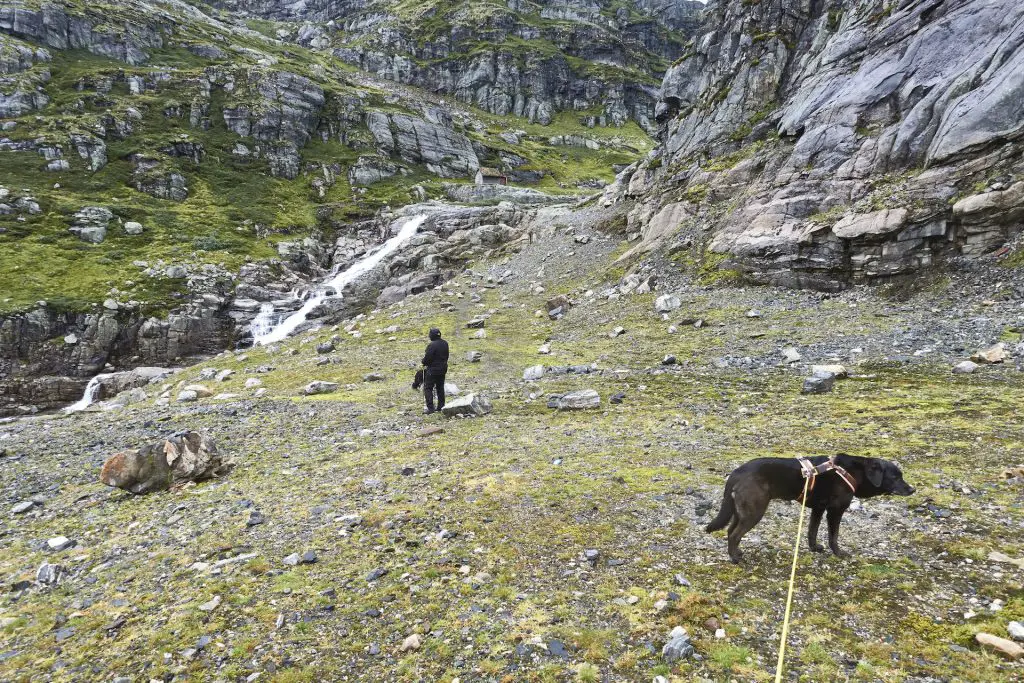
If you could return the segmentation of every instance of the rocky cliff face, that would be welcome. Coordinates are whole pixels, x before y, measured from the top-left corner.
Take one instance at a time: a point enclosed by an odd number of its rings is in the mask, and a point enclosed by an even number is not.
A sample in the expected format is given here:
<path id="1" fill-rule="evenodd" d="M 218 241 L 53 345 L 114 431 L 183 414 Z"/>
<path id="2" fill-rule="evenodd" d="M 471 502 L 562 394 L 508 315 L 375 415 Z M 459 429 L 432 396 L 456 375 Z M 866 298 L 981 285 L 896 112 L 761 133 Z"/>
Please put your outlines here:
<path id="1" fill-rule="evenodd" d="M 386 2 L 379 0 L 289 2 L 242 0 L 229 0 L 219 5 L 253 15 L 294 23 L 279 30 L 279 36 L 319 50 L 330 51 L 335 57 L 379 76 L 451 96 L 498 115 L 514 115 L 547 124 L 559 110 L 587 111 L 591 125 L 619 125 L 631 119 L 652 130 L 657 78 L 679 53 L 696 24 L 696 14 L 703 4 L 692 1 L 645 0 L 637 2 L 611 2 L 607 0 L 545 0 L 541 2 L 472 2 L 464 0 L 428 0 L 424 2 Z"/>
<path id="2" fill-rule="evenodd" d="M 662 145 L 657 157 L 622 175 L 608 199 L 632 196 L 641 200 L 629 221 L 645 238 L 634 254 L 663 246 L 701 245 L 730 257 L 730 264 L 765 282 L 830 289 L 911 273 L 955 254 L 974 256 L 1000 249 L 1019 231 L 1024 213 L 1024 163 L 1020 160 L 1024 130 L 1024 6 L 1013 0 L 762 0 L 723 0 L 709 3 L 693 46 L 665 75 L 658 110 Z"/>

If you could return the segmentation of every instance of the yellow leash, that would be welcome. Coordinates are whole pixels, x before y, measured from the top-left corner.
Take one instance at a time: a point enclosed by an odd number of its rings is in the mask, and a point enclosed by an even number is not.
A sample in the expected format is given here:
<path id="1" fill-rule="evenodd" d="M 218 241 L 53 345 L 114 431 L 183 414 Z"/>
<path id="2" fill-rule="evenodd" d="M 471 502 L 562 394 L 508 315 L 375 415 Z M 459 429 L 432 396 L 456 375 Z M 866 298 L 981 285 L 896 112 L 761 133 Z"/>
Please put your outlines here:
<path id="1" fill-rule="evenodd" d="M 795 585 L 795 580 L 805 507 L 805 503 L 811 478 L 806 477 L 804 491 L 800 499 L 800 511 L 796 539 L 794 546 L 790 578 L 783 625 L 775 678 L 775 683 L 781 683 L 783 674 L 785 654 L 788 636 L 789 622 Z"/>

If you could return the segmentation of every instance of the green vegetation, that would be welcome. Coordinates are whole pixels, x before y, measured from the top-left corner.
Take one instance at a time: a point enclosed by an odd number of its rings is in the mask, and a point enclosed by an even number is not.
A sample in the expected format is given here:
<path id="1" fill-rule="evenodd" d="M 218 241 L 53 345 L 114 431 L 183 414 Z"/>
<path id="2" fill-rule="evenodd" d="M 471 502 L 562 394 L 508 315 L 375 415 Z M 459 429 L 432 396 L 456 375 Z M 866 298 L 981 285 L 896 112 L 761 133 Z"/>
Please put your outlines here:
<path id="1" fill-rule="evenodd" d="M 821 211 L 809 216 L 808 221 L 816 225 L 831 226 L 840 220 L 848 212 L 848 207 L 841 205 L 836 205 L 825 211 Z"/>
<path id="2" fill-rule="evenodd" d="M 760 140 L 742 147 L 738 150 L 729 154 L 711 160 L 704 168 L 708 171 L 719 172 L 730 170 L 741 162 L 752 157 L 760 151 L 765 145 L 764 141 Z"/>
<path id="3" fill-rule="evenodd" d="M 726 267 L 729 260 L 729 254 L 713 252 L 707 249 L 696 249 L 690 248 L 680 250 L 672 255 L 672 260 L 685 273 L 696 281 L 705 286 L 737 284 L 742 280 L 742 272 Z"/>
<path id="4" fill-rule="evenodd" d="M 833 33 L 839 29 L 843 16 L 843 10 L 833 9 L 828 11 L 827 29 Z"/>
<path id="5" fill-rule="evenodd" d="M 742 142 L 753 132 L 753 128 L 768 117 L 777 108 L 777 104 L 772 103 L 763 107 L 757 111 L 742 125 L 730 134 L 729 139 L 734 142 Z"/>
<path id="6" fill-rule="evenodd" d="M 704 201 L 708 196 L 711 188 L 706 184 L 696 184 L 687 187 L 682 195 L 682 201 L 686 201 L 691 203 L 698 204 Z"/>
<path id="7" fill-rule="evenodd" d="M 518 168 L 524 171 L 542 171 L 545 177 L 532 187 L 550 192 L 577 191 L 576 183 L 597 179 L 609 181 L 614 179 L 614 166 L 630 164 L 653 147 L 653 140 L 633 121 L 621 127 L 587 127 L 581 120 L 587 113 L 559 112 L 548 125 L 535 124 L 513 117 L 502 117 L 475 110 L 474 115 L 486 124 L 485 132 L 469 132 L 469 136 L 485 144 L 496 153 L 503 151 L 525 158 L 527 163 Z M 550 137 L 574 136 L 595 141 L 600 145 L 599 149 L 566 145 L 551 145 Z M 518 144 L 509 144 L 501 140 L 498 134 L 508 130 L 521 130 L 527 134 Z M 500 165 L 497 158 L 480 160 L 485 164 Z"/>

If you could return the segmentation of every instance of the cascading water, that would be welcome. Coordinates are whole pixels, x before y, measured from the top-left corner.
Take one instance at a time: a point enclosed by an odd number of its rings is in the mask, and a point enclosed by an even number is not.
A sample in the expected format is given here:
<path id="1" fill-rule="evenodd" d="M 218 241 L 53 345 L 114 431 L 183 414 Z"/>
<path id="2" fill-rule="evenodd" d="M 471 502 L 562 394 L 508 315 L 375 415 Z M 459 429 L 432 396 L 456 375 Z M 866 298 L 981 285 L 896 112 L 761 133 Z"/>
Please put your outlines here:
<path id="1" fill-rule="evenodd" d="M 270 333 L 274 326 L 278 322 L 279 314 L 275 314 L 275 306 L 271 303 L 263 303 L 257 315 L 250 324 L 250 328 L 254 339 L 258 339 L 265 336 Z"/>
<path id="2" fill-rule="evenodd" d="M 95 402 L 100 392 L 102 381 L 111 376 L 108 374 L 99 374 L 90 379 L 80 400 L 64 409 L 65 413 L 79 412 L 86 409 Z"/>
<path id="3" fill-rule="evenodd" d="M 324 301 L 328 296 L 339 295 L 345 286 L 372 270 L 414 236 L 428 216 L 422 214 L 405 220 L 397 234 L 388 240 L 377 250 L 361 259 L 345 270 L 335 274 L 328 280 L 320 284 L 308 298 L 300 309 L 275 325 L 272 305 L 269 313 L 264 315 L 266 303 L 254 320 L 252 326 L 254 345 L 264 345 L 279 342 L 287 337 L 306 321 L 309 313 Z M 257 330 L 257 320 L 264 330 Z"/>

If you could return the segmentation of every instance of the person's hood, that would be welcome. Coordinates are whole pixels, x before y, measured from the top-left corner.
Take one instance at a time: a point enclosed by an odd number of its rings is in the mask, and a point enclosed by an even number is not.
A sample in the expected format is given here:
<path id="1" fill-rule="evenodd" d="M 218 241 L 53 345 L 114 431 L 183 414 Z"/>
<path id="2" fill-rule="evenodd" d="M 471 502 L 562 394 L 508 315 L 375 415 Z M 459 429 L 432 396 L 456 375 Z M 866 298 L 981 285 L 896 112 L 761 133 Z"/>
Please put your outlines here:
<path id="1" fill-rule="evenodd" d="M 436 340 L 441 338 L 441 334 L 440 330 L 436 328 L 432 328 L 429 332 L 429 340 Z"/>

